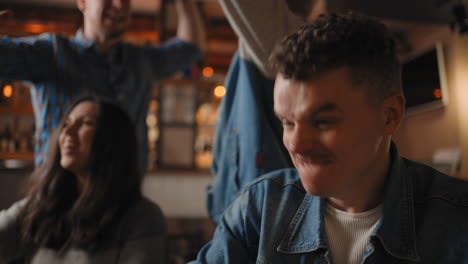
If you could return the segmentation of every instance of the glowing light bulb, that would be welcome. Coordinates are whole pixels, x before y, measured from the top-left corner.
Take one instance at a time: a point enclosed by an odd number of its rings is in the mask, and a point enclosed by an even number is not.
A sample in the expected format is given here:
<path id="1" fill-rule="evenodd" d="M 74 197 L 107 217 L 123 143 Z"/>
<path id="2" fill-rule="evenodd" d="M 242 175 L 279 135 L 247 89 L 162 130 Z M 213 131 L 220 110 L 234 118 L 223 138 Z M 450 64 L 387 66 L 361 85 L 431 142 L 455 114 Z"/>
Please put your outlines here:
<path id="1" fill-rule="evenodd" d="M 211 67 L 207 66 L 203 68 L 202 73 L 204 77 L 208 78 L 212 76 L 213 76 L 214 72 L 214 69 Z"/>
<path id="2" fill-rule="evenodd" d="M 11 97 L 13 92 L 13 88 L 12 85 L 8 84 L 4 86 L 3 89 L 3 96 L 7 98 L 10 98 Z"/>
<path id="3" fill-rule="evenodd" d="M 225 96 L 226 92 L 226 91 L 225 87 L 221 86 L 217 86 L 214 90 L 214 94 L 217 98 L 221 98 Z"/>
<path id="4" fill-rule="evenodd" d="M 434 97 L 437 98 L 441 98 L 442 96 L 442 94 L 441 89 L 435 89 L 433 92 Z"/>

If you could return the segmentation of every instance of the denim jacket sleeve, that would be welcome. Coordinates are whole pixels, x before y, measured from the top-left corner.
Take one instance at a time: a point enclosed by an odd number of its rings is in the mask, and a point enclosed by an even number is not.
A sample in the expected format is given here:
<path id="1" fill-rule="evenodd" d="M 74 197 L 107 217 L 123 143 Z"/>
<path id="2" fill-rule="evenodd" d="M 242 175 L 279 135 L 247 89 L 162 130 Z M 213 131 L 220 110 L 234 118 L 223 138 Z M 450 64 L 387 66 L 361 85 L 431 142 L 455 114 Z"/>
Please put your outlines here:
<path id="1" fill-rule="evenodd" d="M 217 227 L 212 240 L 202 248 L 198 255 L 197 260 L 191 262 L 192 264 L 199 263 L 255 263 L 258 249 L 259 223 L 256 222 L 259 218 L 254 215 L 256 211 L 252 206 L 250 199 L 250 191 L 246 191 L 237 199 L 233 203 L 225 212 L 222 217 L 220 222 Z"/>
<path id="2" fill-rule="evenodd" d="M 33 37 L 18 38 L 0 37 L 0 79 L 5 80 L 43 81 L 53 78 L 57 73 L 56 68 L 54 48 L 53 43 L 55 38 L 52 34 L 47 33 Z"/>
<path id="3" fill-rule="evenodd" d="M 178 38 L 174 38 L 158 46 L 149 45 L 142 47 L 138 47 L 136 50 L 141 51 L 140 56 L 140 61 L 145 62 L 145 70 L 147 75 L 152 77 L 155 80 L 160 80 L 168 77 L 179 71 L 182 71 L 194 64 L 202 56 L 201 50 L 195 45 L 184 41 Z"/>

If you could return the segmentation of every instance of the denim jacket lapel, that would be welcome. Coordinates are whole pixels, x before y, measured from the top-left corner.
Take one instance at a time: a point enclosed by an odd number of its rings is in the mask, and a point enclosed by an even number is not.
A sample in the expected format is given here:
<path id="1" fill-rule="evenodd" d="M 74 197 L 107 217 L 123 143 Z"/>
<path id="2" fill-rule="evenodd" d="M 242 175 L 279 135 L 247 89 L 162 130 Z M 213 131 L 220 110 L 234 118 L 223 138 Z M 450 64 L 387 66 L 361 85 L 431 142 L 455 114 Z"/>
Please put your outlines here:
<path id="1" fill-rule="evenodd" d="M 420 257 L 417 251 L 415 230 L 413 186 L 412 176 L 409 172 L 409 170 L 400 156 L 394 143 L 392 141 L 391 149 L 392 163 L 386 183 L 382 217 L 374 234 L 381 242 L 384 249 L 391 255 L 400 259 L 412 261 L 419 261 Z"/>
<path id="2" fill-rule="evenodd" d="M 327 249 L 328 245 L 326 239 L 324 221 L 323 223 L 324 200 L 318 197 L 307 194 L 304 198 L 301 204 L 289 226 L 285 236 L 277 248 L 277 251 L 283 253 L 298 253 L 311 252 L 321 248 Z"/>

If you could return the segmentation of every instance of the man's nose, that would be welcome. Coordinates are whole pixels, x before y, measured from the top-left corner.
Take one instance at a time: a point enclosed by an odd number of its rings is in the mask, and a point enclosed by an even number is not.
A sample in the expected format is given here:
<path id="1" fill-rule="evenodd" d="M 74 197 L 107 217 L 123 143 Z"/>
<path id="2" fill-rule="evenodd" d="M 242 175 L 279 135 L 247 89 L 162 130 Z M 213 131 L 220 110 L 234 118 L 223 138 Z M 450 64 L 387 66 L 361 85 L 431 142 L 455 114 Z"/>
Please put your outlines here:
<path id="1" fill-rule="evenodd" d="M 302 125 L 296 125 L 291 131 L 285 130 L 284 135 L 284 143 L 286 147 L 290 153 L 301 153 L 306 151 L 309 145 L 311 145 L 311 144 L 313 140 L 313 136 L 314 132 L 310 129 L 308 129 Z"/>

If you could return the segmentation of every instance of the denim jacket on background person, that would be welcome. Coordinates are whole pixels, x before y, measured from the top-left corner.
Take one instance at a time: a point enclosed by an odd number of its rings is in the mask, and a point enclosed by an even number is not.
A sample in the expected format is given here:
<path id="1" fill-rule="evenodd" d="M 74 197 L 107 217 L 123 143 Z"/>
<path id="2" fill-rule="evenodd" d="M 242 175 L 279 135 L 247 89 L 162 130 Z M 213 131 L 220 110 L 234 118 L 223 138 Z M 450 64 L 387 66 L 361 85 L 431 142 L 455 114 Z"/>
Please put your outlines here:
<path id="1" fill-rule="evenodd" d="M 240 190 L 253 180 L 268 172 L 293 166 L 288 153 L 282 143 L 282 131 L 280 122 L 275 116 L 273 110 L 273 93 L 274 81 L 265 77 L 252 62 L 243 59 L 236 53 L 231 64 L 225 84 L 227 92 L 219 109 L 216 130 L 213 153 L 214 160 L 212 166 L 212 171 L 215 178 L 214 182 L 208 189 L 207 205 L 210 216 L 218 224 L 221 213 L 240 195 Z"/>
<path id="2" fill-rule="evenodd" d="M 195 263 L 326 263 L 333 263 L 329 251 L 324 221 L 325 199 L 308 194 L 302 186 L 296 169 L 284 169 L 270 173 L 255 181 L 244 190 L 241 195 L 224 213 L 214 235 L 213 240 L 202 248 Z M 382 215 L 370 238 L 370 242 L 365 252 L 363 263 L 468 263 L 468 182 L 449 177 L 427 166 L 400 157 L 395 145 L 391 145 L 392 164 L 386 182 Z"/>

